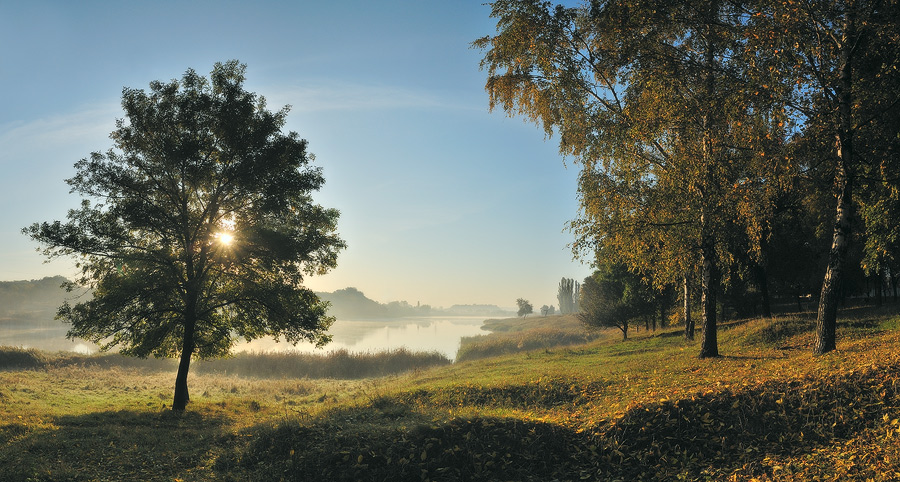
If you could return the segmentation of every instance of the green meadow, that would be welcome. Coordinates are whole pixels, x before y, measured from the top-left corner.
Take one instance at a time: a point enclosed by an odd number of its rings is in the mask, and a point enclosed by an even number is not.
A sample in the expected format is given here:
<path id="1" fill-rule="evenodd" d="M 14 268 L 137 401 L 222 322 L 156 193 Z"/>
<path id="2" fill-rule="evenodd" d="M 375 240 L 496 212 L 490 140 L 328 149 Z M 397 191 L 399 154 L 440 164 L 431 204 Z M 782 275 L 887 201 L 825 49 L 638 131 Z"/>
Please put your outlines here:
<path id="1" fill-rule="evenodd" d="M 900 477 L 900 334 L 896 307 L 848 309 L 841 314 L 838 351 L 822 356 L 813 356 L 814 320 L 811 314 L 740 320 L 720 326 L 720 358 L 698 360 L 698 342 L 685 342 L 678 327 L 634 333 L 624 343 L 618 330 L 583 333 L 583 342 L 537 346 L 535 339 L 553 339 L 549 331 L 575 332 L 579 328 L 560 317 L 497 321 L 494 334 L 462 344 L 481 343 L 479 355 L 453 364 L 436 362 L 426 354 L 392 353 L 318 361 L 323 366 L 372 366 L 376 356 L 390 373 L 354 379 L 337 371 L 302 374 L 301 361 L 281 354 L 266 362 L 266 354 L 234 358 L 217 367 L 198 363 L 189 378 L 191 401 L 183 415 L 170 411 L 175 366 L 165 361 L 136 361 L 108 355 L 90 357 L 10 349 L 0 351 L 0 481 L 397 480 L 894 480 Z M 267 367 L 253 374 L 253 365 Z M 405 361 L 388 362 L 392 355 Z"/>

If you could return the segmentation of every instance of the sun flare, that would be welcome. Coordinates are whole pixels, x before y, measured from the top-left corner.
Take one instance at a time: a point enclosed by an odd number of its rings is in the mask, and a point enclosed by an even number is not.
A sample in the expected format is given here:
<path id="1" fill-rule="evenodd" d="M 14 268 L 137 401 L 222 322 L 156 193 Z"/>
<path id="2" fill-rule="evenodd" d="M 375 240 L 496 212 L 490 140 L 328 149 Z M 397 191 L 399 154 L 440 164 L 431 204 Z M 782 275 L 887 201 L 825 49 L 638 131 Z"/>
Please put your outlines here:
<path id="1" fill-rule="evenodd" d="M 231 244 L 234 240 L 234 238 L 232 234 L 226 233 L 219 233 L 217 236 L 220 243 L 227 246 Z"/>

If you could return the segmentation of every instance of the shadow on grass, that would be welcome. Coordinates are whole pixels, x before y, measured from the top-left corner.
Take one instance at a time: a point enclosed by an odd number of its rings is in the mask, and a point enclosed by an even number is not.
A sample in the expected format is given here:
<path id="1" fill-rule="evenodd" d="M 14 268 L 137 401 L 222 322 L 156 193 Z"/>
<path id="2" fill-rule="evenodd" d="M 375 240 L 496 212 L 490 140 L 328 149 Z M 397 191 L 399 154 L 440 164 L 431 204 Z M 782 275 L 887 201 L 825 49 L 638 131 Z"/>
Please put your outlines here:
<path id="1" fill-rule="evenodd" d="M 737 473 L 741 479 L 773 474 L 768 458 L 805 456 L 882 428 L 900 412 L 900 370 L 889 367 L 825 378 L 775 382 L 739 392 L 727 391 L 634 408 L 615 422 L 582 430 L 539 421 L 508 418 L 455 418 L 438 424 L 419 414 L 403 401 L 380 398 L 367 407 L 333 413 L 321 420 L 258 429 L 246 449 L 235 454 L 216 470 L 241 473 L 243 478 L 258 480 L 283 477 L 287 480 L 611 480 L 673 480 L 707 478 L 720 480 Z"/>
<path id="2" fill-rule="evenodd" d="M 170 411 L 158 412 L 110 411 L 58 418 L 45 425 L 30 427 L 25 425 L 0 427 L 0 481 L 136 480 L 146 481 L 163 480 L 170 481 L 188 472 L 199 470 L 210 464 L 210 446 L 227 442 L 227 436 L 222 433 L 223 419 L 217 416 L 188 411 L 180 415 Z"/>

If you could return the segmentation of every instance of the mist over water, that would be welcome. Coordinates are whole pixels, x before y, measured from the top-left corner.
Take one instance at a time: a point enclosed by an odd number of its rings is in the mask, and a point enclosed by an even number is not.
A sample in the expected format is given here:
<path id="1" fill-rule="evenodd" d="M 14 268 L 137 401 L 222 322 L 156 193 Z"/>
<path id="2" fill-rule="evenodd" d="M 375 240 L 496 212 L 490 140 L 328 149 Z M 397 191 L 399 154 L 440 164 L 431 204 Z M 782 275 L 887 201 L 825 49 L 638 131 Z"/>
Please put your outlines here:
<path id="1" fill-rule="evenodd" d="M 57 321 L 38 323 L 33 325 L 11 324 L 6 323 L 0 326 L 0 346 L 9 346 L 35 349 L 52 352 L 61 351 L 69 351 L 84 354 L 94 353 L 98 351 L 98 347 L 92 343 L 80 339 L 70 340 L 66 338 L 67 326 Z"/>
<path id="2" fill-rule="evenodd" d="M 319 350 L 309 343 L 301 343 L 295 346 L 283 341 L 277 342 L 270 337 L 239 343 L 234 347 L 233 352 L 272 352 L 295 351 L 307 353 L 325 353 L 342 349 L 352 352 L 379 352 L 404 347 L 412 351 L 438 352 L 454 361 L 462 337 L 484 334 L 482 327 L 485 316 L 432 316 L 391 319 L 337 320 L 329 331 L 333 336 L 332 342 Z M 0 345 L 33 348 L 46 351 L 71 351 L 86 354 L 98 352 L 98 346 L 83 340 L 68 340 L 65 335 L 68 326 L 57 320 L 34 324 L 13 326 L 7 324 L 0 329 Z"/>
<path id="3" fill-rule="evenodd" d="M 261 352 L 294 350 L 309 353 L 323 353 L 344 349 L 351 352 L 375 352 L 398 349 L 404 347 L 412 351 L 439 352 L 451 360 L 455 359 L 461 338 L 485 333 L 481 328 L 484 323 L 484 316 L 431 316 L 403 318 L 391 320 L 380 319 L 374 320 L 337 320 L 329 331 L 333 336 L 332 342 L 321 349 L 317 349 L 311 344 L 300 344 L 293 346 L 283 341 L 279 343 L 270 338 L 265 338 L 237 345 L 233 351 Z"/>

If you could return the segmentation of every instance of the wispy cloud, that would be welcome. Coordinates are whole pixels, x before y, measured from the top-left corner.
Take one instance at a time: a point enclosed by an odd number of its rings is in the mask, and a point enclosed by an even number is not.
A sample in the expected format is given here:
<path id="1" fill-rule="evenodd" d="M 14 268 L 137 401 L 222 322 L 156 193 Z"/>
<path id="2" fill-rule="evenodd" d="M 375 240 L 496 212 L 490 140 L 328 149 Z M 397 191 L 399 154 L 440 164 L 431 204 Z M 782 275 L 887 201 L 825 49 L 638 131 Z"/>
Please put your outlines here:
<path id="1" fill-rule="evenodd" d="M 83 149 L 90 144 L 89 150 L 79 154 L 82 158 L 92 150 L 101 150 L 112 143 L 108 139 L 108 135 L 115 127 L 115 119 L 123 115 L 118 105 L 111 103 L 87 107 L 79 111 L 23 121 L 13 121 L 0 125 L 0 143 L 3 147 L 0 151 L 0 164 L 17 163 L 39 159 L 46 159 L 46 156 L 64 156 L 75 149 Z M 70 164 L 76 160 L 67 157 L 65 163 Z"/>
<path id="2" fill-rule="evenodd" d="M 300 86 L 288 86 L 277 88 L 270 94 L 263 93 L 272 108 L 288 104 L 292 106 L 292 110 L 302 112 L 419 109 L 465 109 L 469 107 L 455 99 L 432 92 L 384 85 L 371 85 L 343 82 L 333 82 L 327 83 L 319 81 Z"/>

